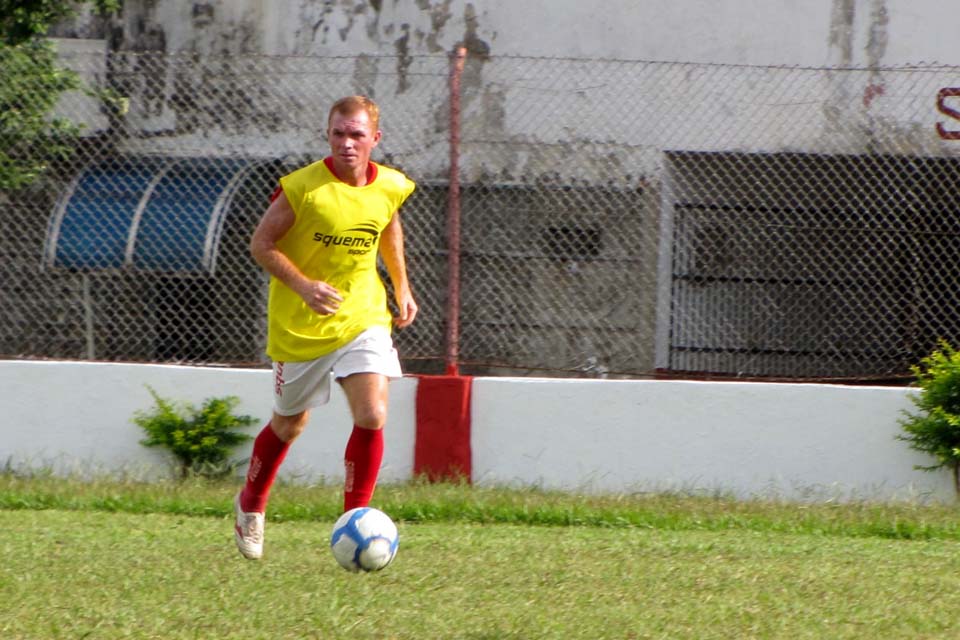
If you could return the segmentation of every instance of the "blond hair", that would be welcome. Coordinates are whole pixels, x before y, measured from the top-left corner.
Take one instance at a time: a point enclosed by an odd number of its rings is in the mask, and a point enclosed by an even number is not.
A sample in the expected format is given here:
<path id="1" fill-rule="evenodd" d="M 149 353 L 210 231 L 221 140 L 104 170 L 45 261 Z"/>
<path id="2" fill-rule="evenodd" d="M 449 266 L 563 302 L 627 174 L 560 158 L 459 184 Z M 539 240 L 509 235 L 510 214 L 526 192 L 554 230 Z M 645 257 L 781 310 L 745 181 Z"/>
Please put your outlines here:
<path id="1" fill-rule="evenodd" d="M 341 98 L 334 102 L 330 109 L 328 116 L 328 126 L 335 112 L 345 116 L 351 115 L 361 110 L 367 113 L 374 132 L 378 131 L 379 125 L 379 107 L 375 102 L 366 96 L 358 95 L 354 95 Z"/>

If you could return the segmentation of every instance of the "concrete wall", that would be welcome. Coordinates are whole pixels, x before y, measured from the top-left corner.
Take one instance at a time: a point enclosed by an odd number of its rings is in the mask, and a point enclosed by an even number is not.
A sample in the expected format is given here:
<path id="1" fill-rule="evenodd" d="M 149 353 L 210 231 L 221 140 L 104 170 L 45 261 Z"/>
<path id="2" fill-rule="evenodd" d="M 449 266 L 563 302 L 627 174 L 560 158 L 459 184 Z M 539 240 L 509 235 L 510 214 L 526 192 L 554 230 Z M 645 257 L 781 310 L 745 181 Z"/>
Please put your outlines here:
<path id="1" fill-rule="evenodd" d="M 139 443 L 145 434 L 131 420 L 135 412 L 154 407 L 148 386 L 166 399 L 198 406 L 207 398 L 236 395 L 241 401 L 235 412 L 258 417 L 262 426 L 270 417 L 272 405 L 272 373 L 266 369 L 225 369 L 160 365 L 0 361 L 0 379 L 4 392 L 0 398 L 0 413 L 7 418 L 0 430 L 0 462 L 17 467 L 48 468 L 61 473 L 120 472 L 150 478 L 168 476 L 171 460 L 162 449 L 148 448 Z M 289 454 L 284 466 L 285 475 L 305 481 L 343 477 L 342 454 L 352 424 L 343 394 L 335 393 L 329 406 L 314 413 L 310 427 Z M 382 472 L 384 481 L 399 481 L 412 477 L 415 378 L 405 378 L 394 384 L 389 408 L 391 417 Z M 257 425 L 248 431 L 255 436 L 261 428 Z M 248 457 L 249 446 L 236 457 Z"/>
<path id="2" fill-rule="evenodd" d="M 356 0 L 204 0 L 125 0 L 123 16 L 113 28 L 122 29 L 122 36 L 114 36 L 124 48 L 207 53 L 263 53 L 273 55 L 328 55 L 389 54 L 410 55 L 445 52 L 463 41 L 475 51 L 498 55 L 581 57 L 744 64 L 887 66 L 921 62 L 956 63 L 955 26 L 960 16 L 960 6 L 936 0 L 603 0 L 592 4 L 573 0 L 424 0 L 412 1 Z M 104 37 L 109 25 L 99 24 L 88 15 L 60 33 Z"/>
<path id="3" fill-rule="evenodd" d="M 512 180 L 558 170 L 559 159 L 535 143 L 569 143 L 574 140 L 609 140 L 615 128 L 623 164 L 646 176 L 658 170 L 661 149 L 869 153 L 954 154 L 956 145 L 935 132 L 937 124 L 956 130 L 956 97 L 938 98 L 940 89 L 955 87 L 954 71 L 926 69 L 923 77 L 890 67 L 922 63 L 958 64 L 952 31 L 960 6 L 931 0 L 646 0 L 606 0 L 595 4 L 564 0 L 487 1 L 279 0 L 126 0 L 122 15 L 109 23 L 84 17 L 54 33 L 102 38 L 114 50 L 182 54 L 177 65 L 151 58 L 148 77 L 113 81 L 131 103 L 126 125 L 149 139 L 126 141 L 126 152 L 178 154 L 178 150 L 219 154 L 270 155 L 323 152 L 323 144 L 302 133 L 312 129 L 290 118 L 277 125 L 278 105 L 320 105 L 321 114 L 332 97 L 358 91 L 376 96 L 392 120 L 386 127 L 392 160 L 422 175 L 443 175 L 438 156 L 430 158 L 423 148 L 446 140 L 436 136 L 446 94 L 424 78 L 446 75 L 443 55 L 464 43 L 470 52 L 463 78 L 464 172 L 510 168 Z M 660 67 L 658 73 L 556 62 L 532 66 L 529 57 L 639 60 L 730 65 L 775 65 L 804 68 L 805 73 L 740 67 Z M 616 115 L 614 126 L 595 114 L 613 110 L 625 100 L 641 112 Z M 401 143 L 399 113 L 419 114 L 409 125 L 412 143 Z M 337 71 L 321 80 L 305 80 L 329 64 Z M 862 71 L 836 74 L 820 67 L 857 67 Z M 225 95 L 243 95 L 227 109 L 218 100 Z M 579 171 L 567 179 L 605 180 Z M 241 62 L 268 55 L 246 70 Z M 497 141 L 493 149 L 479 142 Z"/>
<path id="4" fill-rule="evenodd" d="M 473 382 L 472 421 L 473 481 L 479 484 L 529 486 L 589 492 L 700 491 L 801 499 L 953 499 L 949 473 L 924 473 L 912 467 L 930 462 L 896 439 L 900 412 L 911 407 L 905 389 L 784 384 L 476 378 Z M 238 411 L 266 419 L 270 411 L 270 371 L 122 364 L 0 361 L 0 415 L 7 417 L 0 429 L 0 461 L 14 468 L 50 468 L 60 473 L 122 471 L 155 477 L 169 470 L 163 452 L 140 446 L 141 430 L 129 421 L 134 412 L 153 405 L 146 384 L 166 398 L 198 404 L 206 398 L 236 395 L 243 399 Z M 291 451 L 281 473 L 301 481 L 342 478 L 341 459 L 351 420 L 341 394 L 335 394 L 331 405 L 314 413 L 312 424 Z M 386 454 L 381 479 L 400 482 L 411 477 L 416 430 L 415 403 L 418 378 L 407 377 L 392 386 Z"/>
<path id="5" fill-rule="evenodd" d="M 535 484 L 556 488 L 606 491 L 645 490 L 730 492 L 740 496 L 905 498 L 930 493 L 944 498 L 952 494 L 947 474 L 932 475 L 912 469 L 925 460 L 895 439 L 901 410 L 912 408 L 905 389 L 821 385 L 658 381 L 514 380 L 489 378 L 475 381 L 473 436 L 474 478 L 476 482 Z"/>

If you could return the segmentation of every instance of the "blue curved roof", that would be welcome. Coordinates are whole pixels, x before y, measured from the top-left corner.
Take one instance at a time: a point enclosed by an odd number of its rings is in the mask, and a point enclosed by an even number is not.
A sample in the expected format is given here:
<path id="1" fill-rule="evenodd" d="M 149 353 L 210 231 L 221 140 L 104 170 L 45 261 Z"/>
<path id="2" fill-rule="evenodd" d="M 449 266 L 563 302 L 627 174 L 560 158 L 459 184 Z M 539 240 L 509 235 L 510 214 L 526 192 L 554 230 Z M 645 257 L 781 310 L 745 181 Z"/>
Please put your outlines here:
<path id="1" fill-rule="evenodd" d="M 183 272 L 214 271 L 222 226 L 231 201 L 244 175 L 258 163 L 247 160 L 199 158 L 144 158 L 114 159 L 86 167 L 74 180 L 59 201 L 48 226 L 44 263 L 50 267 L 89 270 L 128 268 L 172 273 Z"/>

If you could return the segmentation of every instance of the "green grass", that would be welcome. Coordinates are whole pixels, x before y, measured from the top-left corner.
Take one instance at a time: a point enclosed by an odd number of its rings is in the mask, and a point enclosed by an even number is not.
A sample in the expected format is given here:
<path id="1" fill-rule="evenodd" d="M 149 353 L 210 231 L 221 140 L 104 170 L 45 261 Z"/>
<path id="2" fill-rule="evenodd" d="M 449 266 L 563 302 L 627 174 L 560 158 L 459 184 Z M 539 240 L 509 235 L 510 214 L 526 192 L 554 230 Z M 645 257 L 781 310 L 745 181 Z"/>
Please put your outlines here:
<path id="1" fill-rule="evenodd" d="M 0 474 L 0 636 L 14 638 L 699 638 L 960 638 L 960 534 L 957 507 L 931 504 L 798 504 L 734 501 L 720 497 L 672 495 L 579 496 L 533 490 L 488 489 L 415 483 L 378 488 L 376 503 L 397 519 L 402 543 L 396 562 L 382 573 L 354 575 L 339 569 L 329 552 L 327 539 L 341 499 L 337 487 L 281 485 L 275 489 L 268 518 L 266 556 L 260 563 L 243 560 L 233 547 L 230 502 L 236 484 L 201 482 L 147 484 L 106 480 L 88 481 Z"/>

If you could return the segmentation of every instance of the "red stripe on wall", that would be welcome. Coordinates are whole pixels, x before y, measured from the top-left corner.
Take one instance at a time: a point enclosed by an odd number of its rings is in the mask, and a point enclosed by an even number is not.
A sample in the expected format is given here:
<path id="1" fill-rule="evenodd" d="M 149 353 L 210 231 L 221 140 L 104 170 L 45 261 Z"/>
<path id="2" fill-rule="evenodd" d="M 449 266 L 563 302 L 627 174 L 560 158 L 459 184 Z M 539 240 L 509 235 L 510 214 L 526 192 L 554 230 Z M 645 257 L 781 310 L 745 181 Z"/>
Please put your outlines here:
<path id="1" fill-rule="evenodd" d="M 414 455 L 414 475 L 425 476 L 431 481 L 448 480 L 471 480 L 472 466 L 470 410 L 472 381 L 471 376 L 420 376 L 416 394 L 416 435 Z"/>

